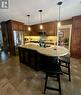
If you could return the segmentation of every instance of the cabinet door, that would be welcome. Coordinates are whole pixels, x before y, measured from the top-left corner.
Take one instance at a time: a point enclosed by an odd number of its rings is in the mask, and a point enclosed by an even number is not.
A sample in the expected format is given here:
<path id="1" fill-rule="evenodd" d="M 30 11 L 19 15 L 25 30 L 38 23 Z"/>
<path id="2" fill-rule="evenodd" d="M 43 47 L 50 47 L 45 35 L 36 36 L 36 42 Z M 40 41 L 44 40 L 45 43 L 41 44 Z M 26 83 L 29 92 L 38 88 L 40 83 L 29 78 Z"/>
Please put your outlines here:
<path id="1" fill-rule="evenodd" d="M 24 25 L 19 23 L 19 31 L 23 31 L 24 29 Z"/>
<path id="2" fill-rule="evenodd" d="M 29 36 L 38 36 L 39 34 L 38 35 L 39 31 L 39 26 L 37 25 L 32 25 L 31 28 L 31 30 L 29 34 L 31 35 Z"/>
<path id="3" fill-rule="evenodd" d="M 24 49 L 24 61 L 25 65 L 30 66 L 29 57 L 29 50 L 28 49 Z"/>
<path id="4" fill-rule="evenodd" d="M 29 61 L 30 59 L 29 63 L 30 61 L 30 66 L 35 69 L 36 69 L 37 59 L 37 52 L 34 50 L 29 50 Z"/>
<path id="5" fill-rule="evenodd" d="M 46 26 L 46 34 L 49 36 L 55 36 L 56 34 L 56 30 L 57 26 L 56 28 L 56 22 L 48 22 L 50 23 L 46 23 L 45 28 Z"/>
<path id="6" fill-rule="evenodd" d="M 1 35 L 2 34 L 3 46 L 6 50 L 7 48 L 9 43 L 8 42 L 8 38 L 7 27 L 6 22 L 2 22 L 1 25 L 1 33 L 2 31 Z M 1 37 L 1 36 L 0 35 L 0 37 Z M 1 43 L 0 42 L 0 44 L 1 44 Z"/>
<path id="7" fill-rule="evenodd" d="M 18 24 L 16 22 L 12 21 L 11 22 L 13 31 L 14 30 L 18 30 Z"/>
<path id="8" fill-rule="evenodd" d="M 29 30 L 28 32 L 28 26 L 26 25 L 24 25 L 24 34 L 25 36 L 29 36 L 30 32 Z"/>
<path id="9" fill-rule="evenodd" d="M 25 64 L 24 59 L 24 54 L 25 50 L 24 49 L 19 47 L 18 49 L 19 53 L 19 58 L 20 62 Z"/>
<path id="10" fill-rule="evenodd" d="M 41 26 L 39 24 L 35 25 L 33 25 L 31 26 L 32 30 L 31 29 L 30 35 L 34 35 L 35 36 L 39 35 L 39 33 L 43 31 L 44 33 L 45 31 L 46 35 L 51 36 L 55 36 L 56 34 L 57 29 L 57 25 L 56 22 L 46 22 L 48 23 L 43 23 L 43 30 L 40 30 L 39 26 Z"/>

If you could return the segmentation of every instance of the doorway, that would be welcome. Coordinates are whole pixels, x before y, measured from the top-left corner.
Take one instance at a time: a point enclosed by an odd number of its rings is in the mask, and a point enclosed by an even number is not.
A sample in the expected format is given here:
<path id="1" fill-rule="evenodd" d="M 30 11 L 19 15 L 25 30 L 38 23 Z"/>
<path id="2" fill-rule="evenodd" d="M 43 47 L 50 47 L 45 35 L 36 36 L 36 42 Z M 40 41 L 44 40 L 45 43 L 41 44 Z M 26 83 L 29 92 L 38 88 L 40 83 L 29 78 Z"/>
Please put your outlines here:
<path id="1" fill-rule="evenodd" d="M 72 25 L 62 25 L 59 29 L 58 34 L 57 32 L 58 36 L 57 34 L 58 38 L 58 45 L 60 46 L 64 46 L 65 47 L 70 51 L 71 38 Z"/>

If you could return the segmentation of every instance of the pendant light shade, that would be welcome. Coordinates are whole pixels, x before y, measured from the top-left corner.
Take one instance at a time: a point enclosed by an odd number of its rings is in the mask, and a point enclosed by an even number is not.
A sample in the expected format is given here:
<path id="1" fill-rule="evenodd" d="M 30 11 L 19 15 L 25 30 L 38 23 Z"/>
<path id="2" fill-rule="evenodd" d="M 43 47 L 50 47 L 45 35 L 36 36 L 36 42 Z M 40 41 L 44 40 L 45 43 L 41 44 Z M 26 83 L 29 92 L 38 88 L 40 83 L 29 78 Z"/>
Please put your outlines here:
<path id="1" fill-rule="evenodd" d="M 42 10 L 38 10 L 40 14 L 40 30 L 43 30 L 42 19 Z"/>
<path id="2" fill-rule="evenodd" d="M 57 29 L 57 47 L 59 44 L 59 36 L 61 24 L 61 12 L 60 14 L 61 10 L 61 6 L 63 2 L 61 1 L 63 0 L 60 0 L 57 4 L 59 7 L 59 12 L 58 10 L 59 16 L 57 27 L 58 31 Z"/>
<path id="3" fill-rule="evenodd" d="M 29 25 L 28 27 L 28 31 L 31 31 L 31 27 Z"/>
<path id="4" fill-rule="evenodd" d="M 43 29 L 43 25 L 41 23 L 40 28 L 42 31 Z"/>
<path id="5" fill-rule="evenodd" d="M 56 27 L 60 28 L 61 26 L 61 21 L 58 21 L 58 26 Z"/>
<path id="6" fill-rule="evenodd" d="M 57 4 L 59 7 L 59 18 L 57 27 L 60 28 L 61 26 L 61 18 L 60 20 L 61 16 L 61 12 L 60 14 L 61 10 L 61 6 L 63 2 L 61 1 L 63 0 L 60 0 Z"/>
<path id="7" fill-rule="evenodd" d="M 27 22 L 28 26 L 28 31 L 31 31 L 30 22 L 30 15 L 27 15 L 28 23 Z"/>

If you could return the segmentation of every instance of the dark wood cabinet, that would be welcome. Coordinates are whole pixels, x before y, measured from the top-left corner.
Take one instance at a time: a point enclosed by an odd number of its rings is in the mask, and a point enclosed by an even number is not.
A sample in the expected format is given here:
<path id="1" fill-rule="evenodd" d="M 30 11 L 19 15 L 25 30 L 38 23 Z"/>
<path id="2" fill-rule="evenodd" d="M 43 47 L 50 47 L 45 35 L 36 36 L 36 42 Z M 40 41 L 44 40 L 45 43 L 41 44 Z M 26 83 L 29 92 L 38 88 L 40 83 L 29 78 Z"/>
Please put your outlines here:
<path id="1" fill-rule="evenodd" d="M 31 67 L 36 69 L 37 59 L 36 61 L 37 57 L 37 52 L 34 50 L 29 50 L 31 49 L 28 50 L 29 54 L 29 60 L 28 58 L 29 62 L 30 64 L 31 62 L 30 67 Z M 26 57 L 27 57 L 27 56 L 26 55 Z"/>
<path id="2" fill-rule="evenodd" d="M 39 30 L 40 32 L 39 27 L 39 25 L 38 24 L 36 25 L 32 25 L 31 27 L 30 36 L 39 36 Z"/>
<path id="3" fill-rule="evenodd" d="M 11 20 L 8 21 L 10 24 L 11 22 L 12 30 L 20 31 L 23 31 L 24 29 L 24 24 L 20 22 Z"/>
<path id="4" fill-rule="evenodd" d="M 48 22 L 43 24 L 44 26 L 44 30 L 48 36 L 55 36 L 57 31 L 57 23 L 55 22 Z"/>
<path id="5" fill-rule="evenodd" d="M 38 71 L 39 70 L 45 71 L 46 66 L 49 66 L 50 62 L 52 63 L 56 60 L 58 59 L 56 57 L 48 56 L 45 55 L 40 53 L 35 50 L 27 48 L 19 47 L 18 46 L 19 54 L 19 59 L 21 63 L 30 67 L 33 68 L 33 69 Z M 54 65 L 55 64 L 51 65 L 54 66 Z"/>
<path id="6" fill-rule="evenodd" d="M 25 54 L 25 49 L 21 48 L 18 48 L 19 52 L 19 59 L 21 63 L 25 63 L 24 58 L 25 60 L 24 52 Z M 28 55 L 27 54 L 27 56 L 28 56 Z M 27 60 L 28 60 L 28 59 L 27 58 Z M 28 63 L 28 62 L 27 61 L 27 63 Z"/>
<path id="7" fill-rule="evenodd" d="M 45 65 L 48 63 L 44 63 L 45 58 L 44 58 L 42 54 L 39 53 L 35 50 L 30 49 L 21 47 L 18 47 L 19 53 L 19 57 L 20 63 L 21 63 L 30 67 L 33 68 L 33 69 L 38 71 L 39 70 L 44 70 L 45 69 Z M 45 59 L 47 60 L 47 58 Z M 49 61 L 47 61 L 47 62 L 48 62 Z"/>
<path id="8" fill-rule="evenodd" d="M 7 28 L 9 41 L 9 45 L 10 53 L 11 55 L 15 55 L 18 51 L 17 46 L 18 44 L 16 43 L 20 43 L 21 45 L 20 39 L 20 35 L 25 35 L 24 34 L 24 24 L 20 22 L 11 20 L 10 20 L 6 22 L 7 24 Z M 21 37 L 22 37 L 23 36 L 21 36 Z"/>
<path id="9" fill-rule="evenodd" d="M 12 29 L 13 30 L 18 30 L 18 24 L 14 21 L 9 21 L 7 22 L 11 23 Z"/>
<path id="10" fill-rule="evenodd" d="M 40 30 L 40 24 L 32 25 L 31 26 L 31 31 L 28 31 L 27 27 L 28 29 L 28 26 L 26 25 L 24 25 L 24 34 L 28 36 L 39 36 L 40 34 L 40 32 L 46 32 L 44 33 L 48 36 L 55 36 L 57 32 L 57 22 L 55 21 L 51 22 L 47 22 L 42 24 L 43 26 L 43 30 Z"/>
<path id="11" fill-rule="evenodd" d="M 11 22 L 6 22 L 7 26 L 8 39 L 9 44 L 9 48 L 8 49 L 11 55 L 14 55 L 15 53 L 14 44 L 14 40 L 13 33 L 12 26 Z"/>
<path id="12" fill-rule="evenodd" d="M 3 41 L 3 48 L 6 49 L 8 48 L 8 43 L 9 45 L 8 41 L 8 37 L 7 28 L 7 24 L 4 22 L 1 23 L 1 28 Z"/>
<path id="13" fill-rule="evenodd" d="M 32 31 L 28 31 L 28 26 L 26 25 L 24 25 L 24 34 L 25 36 L 29 36 L 31 32 Z"/>
<path id="14" fill-rule="evenodd" d="M 71 56 L 76 58 L 80 58 L 81 60 L 81 16 L 75 16 L 77 17 L 73 17 L 72 30 L 72 35 L 71 48 Z"/>
<path id="15" fill-rule="evenodd" d="M 15 55 L 16 53 L 17 48 L 15 46 L 15 41 L 16 43 L 15 37 L 18 38 L 16 39 L 19 40 L 20 43 L 20 39 L 18 37 L 22 34 L 23 36 L 24 32 L 24 24 L 20 22 L 11 20 L 8 21 L 4 22 L 1 23 L 1 25 L 3 37 L 4 48 L 7 47 L 7 49 L 10 53 L 11 55 Z M 14 38 L 14 34 L 15 36 Z"/>
<path id="16" fill-rule="evenodd" d="M 18 29 L 19 27 L 19 31 L 23 31 L 24 29 L 24 24 L 20 23 Z"/>
<path id="17" fill-rule="evenodd" d="M 32 30 L 30 32 L 30 36 L 39 36 L 40 34 L 40 32 L 46 32 L 44 33 L 48 36 L 55 36 L 57 31 L 57 22 L 55 21 L 51 22 L 47 22 L 42 24 L 43 26 L 43 30 L 40 30 L 40 24 L 32 25 L 31 28 Z"/>
<path id="18" fill-rule="evenodd" d="M 19 59 L 22 64 L 23 62 L 23 64 L 35 69 L 35 70 L 39 70 L 40 68 L 39 63 L 37 59 L 38 59 L 38 55 L 37 51 L 33 50 L 20 47 L 18 47 L 19 53 Z"/>

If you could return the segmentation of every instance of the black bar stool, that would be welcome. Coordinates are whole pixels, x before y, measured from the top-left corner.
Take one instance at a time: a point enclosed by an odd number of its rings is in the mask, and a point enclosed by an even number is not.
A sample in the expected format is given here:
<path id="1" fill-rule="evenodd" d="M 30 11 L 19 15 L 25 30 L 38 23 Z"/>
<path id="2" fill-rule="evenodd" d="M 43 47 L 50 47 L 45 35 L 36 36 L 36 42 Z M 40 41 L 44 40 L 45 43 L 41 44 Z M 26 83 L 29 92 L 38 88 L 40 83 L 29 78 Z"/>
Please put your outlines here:
<path id="1" fill-rule="evenodd" d="M 61 85 L 60 78 L 60 74 L 62 74 L 61 69 L 58 63 L 58 58 L 57 57 L 43 56 L 44 60 L 43 58 L 43 61 L 45 65 L 45 75 L 46 73 L 45 81 L 44 94 L 46 93 L 46 89 L 55 90 L 55 91 L 59 91 L 60 95 L 61 95 Z M 57 79 L 58 85 L 59 87 L 58 88 L 54 88 L 47 85 L 49 80 L 48 81 L 48 77 L 52 77 Z"/>
<path id="2" fill-rule="evenodd" d="M 67 71 L 63 71 L 63 69 L 61 68 L 63 73 L 68 75 L 69 77 L 69 81 L 71 81 L 71 80 L 70 67 L 70 56 L 61 56 L 63 57 L 59 57 L 59 63 L 61 67 L 65 67 Z"/>

